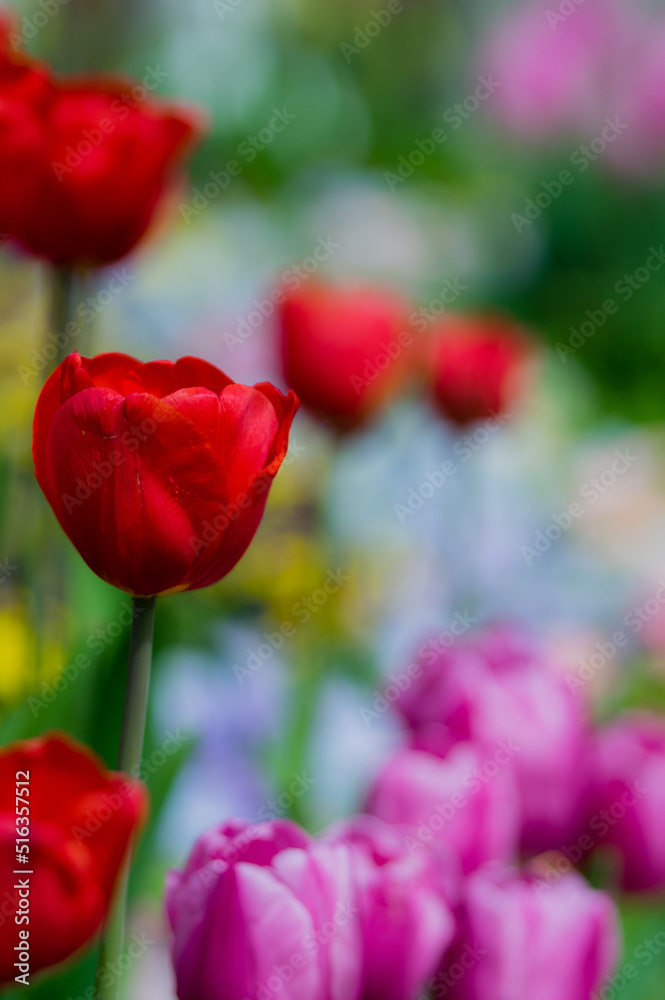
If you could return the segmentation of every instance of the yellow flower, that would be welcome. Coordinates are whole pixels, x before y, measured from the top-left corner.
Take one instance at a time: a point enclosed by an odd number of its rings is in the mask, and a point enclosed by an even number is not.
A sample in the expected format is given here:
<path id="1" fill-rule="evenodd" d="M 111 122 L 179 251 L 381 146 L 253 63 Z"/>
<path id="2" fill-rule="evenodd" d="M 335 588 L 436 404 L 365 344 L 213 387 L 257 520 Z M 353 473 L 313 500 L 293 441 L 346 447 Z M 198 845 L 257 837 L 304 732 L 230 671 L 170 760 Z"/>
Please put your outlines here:
<path id="1" fill-rule="evenodd" d="M 12 606 L 0 610 L 0 704 L 5 708 L 15 705 L 37 687 L 42 680 L 51 680 L 58 674 L 62 661 L 61 651 L 55 643 L 47 641 L 39 651 L 35 636 L 20 606 Z"/>

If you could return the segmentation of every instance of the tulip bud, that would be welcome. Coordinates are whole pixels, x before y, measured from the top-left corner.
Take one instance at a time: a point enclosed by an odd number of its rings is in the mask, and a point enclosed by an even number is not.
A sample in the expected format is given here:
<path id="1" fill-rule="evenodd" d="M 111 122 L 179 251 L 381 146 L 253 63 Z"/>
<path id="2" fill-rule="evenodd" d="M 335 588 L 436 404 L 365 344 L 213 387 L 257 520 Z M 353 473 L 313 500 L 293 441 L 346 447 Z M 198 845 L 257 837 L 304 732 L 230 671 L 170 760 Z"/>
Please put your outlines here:
<path id="1" fill-rule="evenodd" d="M 420 670 L 395 704 L 413 730 L 412 746 L 444 757 L 456 742 L 470 739 L 491 751 L 501 743 L 512 749 L 508 765 L 516 782 L 520 800 L 521 826 L 521 849 L 528 855 L 559 848 L 577 833 L 587 781 L 590 746 L 589 725 L 585 704 L 577 693 L 571 690 L 533 638 L 515 629 L 499 628 L 475 635 L 447 649 L 437 646 L 436 639 L 421 647 Z"/>
<path id="2" fill-rule="evenodd" d="M 489 860 L 513 860 L 517 850 L 518 824 L 518 801 L 510 766 L 512 749 L 502 742 L 490 752 L 471 742 L 462 742 L 452 747 L 445 759 L 417 750 L 401 750 L 391 758 L 375 783 L 368 800 L 368 811 L 387 822 L 398 825 L 402 830 L 403 841 L 410 855 L 418 855 L 437 842 L 445 844 L 454 850 L 465 874 Z"/>
<path id="3" fill-rule="evenodd" d="M 90 568 L 106 581 L 136 596 L 195 589 L 209 585 L 226 576 L 244 553 L 259 526 L 271 484 L 287 452 L 289 428 L 298 404 L 294 393 L 284 396 L 268 382 L 251 387 L 236 384 L 213 365 L 195 358 L 145 364 L 122 354 L 103 354 L 89 360 L 72 353 L 46 382 L 36 405 L 33 430 L 33 454 L 37 479 L 61 526 Z"/>
<path id="4" fill-rule="evenodd" d="M 604 107 L 602 96 L 607 90 L 607 81 L 630 49 L 625 43 L 631 35 L 634 17 L 629 5 L 618 3 L 613 0 L 587 0 L 583 3 L 552 4 L 545 0 L 527 0 L 522 4 L 511 5 L 493 28 L 478 61 L 485 73 L 489 69 L 501 85 L 489 106 L 492 114 L 513 134 L 530 136 L 537 140 L 578 132 L 586 138 L 593 134 L 594 125 L 602 121 L 605 113 L 617 111 L 615 105 Z"/>
<path id="5" fill-rule="evenodd" d="M 357 848 L 355 866 L 364 950 L 362 1000 L 413 1000 L 438 968 L 453 936 L 455 925 L 444 891 L 450 886 L 450 870 L 436 853 L 423 851 L 414 856 L 409 854 L 398 831 L 373 817 L 361 816 L 339 825 L 330 833 Z"/>
<path id="6" fill-rule="evenodd" d="M 663 819 L 665 808 L 665 722 L 660 716 L 645 714 L 619 718 L 599 731 L 597 736 L 590 810 L 592 815 L 586 827 L 596 846 L 603 851 L 608 850 L 616 856 L 618 881 L 627 892 L 665 889 L 665 840 L 663 836 Z"/>
<path id="7" fill-rule="evenodd" d="M 11 983 L 23 969 L 16 970 L 17 946 L 27 943 L 27 973 L 33 974 L 62 962 L 91 940 L 107 914 L 116 880 L 132 837 L 146 810 L 146 797 L 142 786 L 128 777 L 105 771 L 101 762 L 88 749 L 59 734 L 8 745 L 0 751 L 0 785 L 4 795 L 0 815 L 0 870 L 4 893 L 0 919 L 0 983 Z M 27 939 L 18 935 L 23 929 L 29 932 Z"/>
<path id="8" fill-rule="evenodd" d="M 160 81 L 148 73 L 141 84 L 133 85 L 108 78 L 54 81 L 32 66 L 30 72 L 40 86 L 7 89 L 7 70 L 0 68 L 0 98 L 12 97 L 0 110 L 0 188 L 7 193 L 0 198 L 0 231 L 7 232 L 29 252 L 59 264 L 108 264 L 131 251 L 149 226 L 162 197 L 202 126 L 197 115 L 161 103 L 151 94 Z"/>
<path id="9" fill-rule="evenodd" d="M 614 968 L 619 954 L 618 917 L 610 897 L 589 887 L 578 873 L 569 873 L 551 886 L 530 875 L 521 875 L 499 866 L 487 866 L 469 877 L 460 916 L 460 935 L 433 983 L 433 996 L 445 996 L 453 1000 L 495 1000 L 499 997 L 514 1000 L 549 1000 L 554 997 L 569 1000 L 588 1000 Z"/>
<path id="10" fill-rule="evenodd" d="M 323 1000 L 359 1000 L 362 954 L 358 909 L 352 874 L 352 850 L 343 844 L 311 840 L 290 822 L 276 820 L 249 825 L 234 821 L 200 838 L 183 872 L 171 872 L 167 886 L 167 911 L 173 934 L 173 955 L 179 1000 L 243 1000 L 247 997 L 267 1000 L 275 994 L 287 1000 L 303 997 Z"/>
<path id="11" fill-rule="evenodd" d="M 303 405 L 316 416 L 342 431 L 360 424 L 381 406 L 403 383 L 407 377 L 414 339 L 406 324 L 407 305 L 393 293 L 373 288 L 345 289 L 329 287 L 311 282 L 286 295 L 279 310 L 282 362 L 287 384 L 296 391 Z"/>
<path id="12" fill-rule="evenodd" d="M 524 333 L 513 323 L 493 317 L 457 315 L 441 320 L 430 332 L 428 371 L 433 401 L 444 416 L 460 426 L 508 413 L 524 389 L 529 345 Z"/>

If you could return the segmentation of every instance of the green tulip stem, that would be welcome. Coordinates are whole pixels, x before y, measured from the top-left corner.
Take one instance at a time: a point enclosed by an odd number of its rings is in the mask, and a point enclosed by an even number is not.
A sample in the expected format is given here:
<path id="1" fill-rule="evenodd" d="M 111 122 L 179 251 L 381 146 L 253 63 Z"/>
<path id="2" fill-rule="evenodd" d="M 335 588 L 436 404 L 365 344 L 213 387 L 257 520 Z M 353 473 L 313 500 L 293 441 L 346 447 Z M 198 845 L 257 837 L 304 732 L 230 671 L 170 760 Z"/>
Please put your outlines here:
<path id="1" fill-rule="evenodd" d="M 69 337 L 65 331 L 74 314 L 75 276 L 74 267 L 67 265 L 63 265 L 54 269 L 52 277 L 51 318 L 52 333 L 56 338 L 57 351 L 53 364 L 54 370 L 72 350 L 69 344 Z M 63 343 L 58 342 L 62 339 Z"/>
<path id="2" fill-rule="evenodd" d="M 139 776 L 146 723 L 151 667 L 156 597 L 134 597 L 132 603 L 133 620 L 130 641 L 127 680 L 120 743 L 117 764 L 118 769 L 134 777 Z M 98 963 L 94 996 L 95 1000 L 117 1000 L 119 987 L 118 976 L 113 974 L 105 975 L 105 971 L 115 969 L 124 947 L 125 925 L 132 846 L 131 842 L 118 879 L 115 899 L 102 939 Z"/>
<path id="3" fill-rule="evenodd" d="M 35 661 L 35 683 L 42 678 L 45 636 L 61 645 L 67 645 L 65 617 L 61 610 L 69 604 L 68 557 L 61 532 L 47 507 L 34 479 L 29 500 L 37 505 L 36 517 L 38 525 L 34 549 L 43 568 L 34 572 L 33 603 L 34 632 L 36 637 Z M 47 378 L 70 352 L 69 339 L 65 332 L 74 317 L 75 269 L 69 265 L 60 265 L 49 269 L 49 289 L 48 328 L 41 355 L 43 363 L 43 378 Z M 21 507 L 19 498 L 17 510 Z"/>

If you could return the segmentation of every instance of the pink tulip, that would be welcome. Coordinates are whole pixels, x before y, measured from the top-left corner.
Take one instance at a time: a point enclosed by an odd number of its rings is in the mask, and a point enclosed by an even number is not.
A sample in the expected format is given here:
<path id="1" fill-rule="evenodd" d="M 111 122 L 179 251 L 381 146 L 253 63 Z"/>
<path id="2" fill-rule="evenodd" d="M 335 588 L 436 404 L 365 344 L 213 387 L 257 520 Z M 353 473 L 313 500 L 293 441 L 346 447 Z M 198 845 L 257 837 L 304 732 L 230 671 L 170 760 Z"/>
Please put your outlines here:
<path id="1" fill-rule="evenodd" d="M 402 827 L 404 844 L 411 854 L 419 854 L 430 844 L 438 842 L 447 845 L 454 850 L 465 873 L 472 871 L 488 860 L 512 860 L 516 852 L 518 833 L 518 801 L 510 767 L 511 755 L 515 752 L 509 744 L 500 743 L 490 753 L 471 742 L 463 742 L 452 747 L 445 759 L 417 750 L 404 749 L 393 756 L 379 776 L 370 794 L 367 810 L 385 821 Z"/>
<path id="2" fill-rule="evenodd" d="M 487 866 L 469 877 L 460 919 L 460 935 L 439 974 L 430 984 L 434 996 L 445 996 L 452 1000 L 588 1000 L 613 969 L 619 954 L 618 920 L 614 905 L 607 895 L 590 888 L 578 873 L 569 873 L 551 886 L 527 875 L 521 875 L 499 866 Z"/>
<path id="3" fill-rule="evenodd" d="M 665 721 L 661 716 L 644 714 L 623 716 L 598 732 L 591 810 L 593 814 L 588 824 L 589 835 L 601 849 L 609 848 L 616 858 L 620 883 L 626 891 L 665 890 L 665 838 L 663 828 L 665 813 Z"/>
<path id="4" fill-rule="evenodd" d="M 532 639 L 516 629 L 492 629 L 445 650 L 431 644 L 421 647 L 418 665 L 420 670 L 409 687 L 401 693 L 396 705 L 413 731 L 413 746 L 444 757 L 458 741 L 471 740 L 491 750 L 502 742 L 518 747 L 509 763 L 519 790 L 522 820 L 521 847 L 528 854 L 560 848 L 563 842 L 577 831 L 586 784 L 589 745 L 588 722 L 584 702 L 544 656 Z"/>
<path id="5" fill-rule="evenodd" d="M 661 17 L 655 23 L 645 23 L 639 37 L 634 43 L 631 57 L 623 66 L 617 85 L 617 110 L 628 126 L 626 141 L 614 143 L 608 148 L 609 158 L 623 171 L 635 175 L 642 175 L 662 166 L 665 159 L 665 18 Z"/>
<path id="6" fill-rule="evenodd" d="M 340 825 L 332 834 L 357 847 L 356 871 L 364 950 L 362 1000 L 411 1000 L 420 994 L 423 985 L 438 969 L 454 934 L 455 923 L 442 891 L 448 873 L 439 868 L 440 858 L 427 852 L 409 855 L 397 831 L 374 817 L 364 816 Z"/>
<path id="7" fill-rule="evenodd" d="M 616 114 L 608 76 L 616 66 L 628 28 L 627 16 L 617 0 L 588 0 L 572 8 L 567 16 L 560 16 L 558 5 L 547 0 L 531 0 L 525 4 L 513 5 L 496 26 L 479 59 L 480 70 L 491 71 L 498 85 L 489 105 L 492 112 L 511 132 L 541 138 L 568 132 L 580 133 L 590 139 L 606 115 Z"/>
<path id="8" fill-rule="evenodd" d="M 235 821 L 207 833 L 198 841 L 183 872 L 171 872 L 167 886 L 167 911 L 173 934 L 173 955 L 179 1000 L 268 1000 L 277 994 L 281 1000 L 360 1000 L 362 965 L 361 933 L 352 874 L 353 849 L 342 843 L 314 841 L 291 823 L 279 820 L 251 825 Z"/>

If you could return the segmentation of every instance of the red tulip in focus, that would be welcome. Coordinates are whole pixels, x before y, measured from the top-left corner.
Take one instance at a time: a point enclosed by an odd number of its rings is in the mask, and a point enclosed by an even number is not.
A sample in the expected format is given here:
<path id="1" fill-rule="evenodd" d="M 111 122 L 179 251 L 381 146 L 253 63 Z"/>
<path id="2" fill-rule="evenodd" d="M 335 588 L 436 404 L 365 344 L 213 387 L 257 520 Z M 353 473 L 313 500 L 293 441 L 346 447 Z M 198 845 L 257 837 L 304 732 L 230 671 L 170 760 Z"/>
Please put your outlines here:
<path id="1" fill-rule="evenodd" d="M 11 745 L 0 751 L 0 872 L 4 892 L 0 933 L 0 984 L 12 982 L 17 976 L 36 973 L 68 958 L 86 944 L 100 927 L 109 906 L 114 884 L 133 834 L 147 807 L 142 785 L 123 775 L 107 772 L 90 750 L 63 736 L 53 735 Z"/>
<path id="2" fill-rule="evenodd" d="M 10 60 L 0 73 L 0 180 L 4 196 L 0 197 L 0 230 L 8 233 L 29 252 L 59 264 L 106 264 L 127 254 L 144 234 L 160 200 L 199 128 L 191 113 L 178 110 L 149 97 L 149 90 L 159 82 L 145 78 L 143 86 L 106 78 L 56 81 L 42 80 L 36 100 L 34 79 L 17 88 L 15 76 L 38 76 L 41 71 Z"/>
<path id="3" fill-rule="evenodd" d="M 529 345 L 524 333 L 509 321 L 494 317 L 457 315 L 440 321 L 431 331 L 431 340 L 428 377 L 431 381 L 431 390 L 435 403 L 446 418 L 461 426 L 507 412 L 520 392 L 525 373 L 525 364 L 529 355 Z"/>
<path id="4" fill-rule="evenodd" d="M 342 289 L 311 282 L 296 291 L 286 293 L 280 305 L 281 351 L 286 382 L 298 395 L 302 403 L 310 412 L 341 430 L 353 429 L 377 409 L 404 382 L 414 337 L 406 325 L 407 305 L 396 295 L 385 290 L 366 288 Z"/>
<path id="5" fill-rule="evenodd" d="M 91 568 L 104 580 L 136 596 L 196 589 L 217 582 L 234 567 L 249 545 L 261 519 L 270 486 L 287 452 L 289 428 L 299 403 L 292 392 L 284 396 L 268 382 L 251 387 L 237 384 L 211 364 L 193 357 L 144 364 L 126 355 L 111 353 L 88 359 L 72 353 L 49 378 L 38 400 L 34 418 L 33 453 L 37 479 L 66 534 Z"/>

